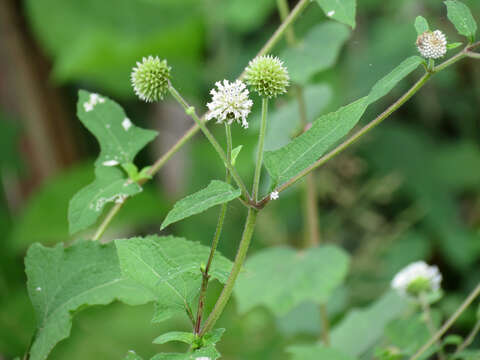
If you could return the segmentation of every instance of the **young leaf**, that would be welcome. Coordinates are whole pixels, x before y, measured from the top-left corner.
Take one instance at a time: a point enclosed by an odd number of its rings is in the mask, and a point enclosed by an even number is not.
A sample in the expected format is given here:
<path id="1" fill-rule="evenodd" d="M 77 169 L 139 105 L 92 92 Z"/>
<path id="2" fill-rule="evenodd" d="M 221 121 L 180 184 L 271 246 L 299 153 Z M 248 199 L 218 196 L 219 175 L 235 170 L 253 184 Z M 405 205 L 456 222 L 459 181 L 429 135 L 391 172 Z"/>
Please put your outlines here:
<path id="1" fill-rule="evenodd" d="M 383 336 L 385 327 L 389 322 L 396 318 L 408 308 L 408 302 L 393 292 L 388 292 L 378 300 L 367 308 L 359 310 L 355 309 L 349 312 L 343 320 L 335 327 L 331 333 L 331 345 L 342 350 L 343 352 L 352 356 L 359 356 L 377 342 Z"/>
<path id="2" fill-rule="evenodd" d="M 317 0 L 318 3 L 327 16 L 352 27 L 355 28 L 356 22 L 355 23 L 356 5 L 356 0 L 341 0 L 343 1 L 335 0 Z"/>
<path id="3" fill-rule="evenodd" d="M 281 184 L 287 181 L 312 164 L 330 148 L 349 132 L 357 123 L 369 105 L 389 93 L 396 84 L 418 67 L 424 60 L 416 55 L 405 60 L 390 73 L 376 83 L 370 92 L 369 95 L 341 108 L 335 112 L 324 115 L 315 121 L 310 129 L 300 136 L 296 138 L 284 147 L 274 151 L 266 151 L 264 157 L 265 165 L 275 185 Z"/>
<path id="4" fill-rule="evenodd" d="M 280 56 L 288 66 L 289 75 L 292 81 L 299 84 L 305 84 L 310 80 L 312 76 L 319 72 L 327 69 L 335 64 L 339 53 L 343 45 L 350 35 L 349 29 L 344 25 L 334 22 L 326 22 L 315 26 L 309 31 L 301 42 L 294 47 L 288 48 Z"/>
<path id="5" fill-rule="evenodd" d="M 173 341 L 177 341 L 189 344 L 193 344 L 195 340 L 195 335 L 191 332 L 185 332 L 175 331 L 173 332 L 169 332 L 161 335 L 153 340 L 154 345 L 155 344 L 162 344 Z"/>
<path id="6" fill-rule="evenodd" d="M 241 194 L 241 189 L 234 189 L 231 185 L 222 181 L 214 180 L 206 188 L 184 198 L 176 203 L 171 211 L 167 215 L 161 226 L 162 229 L 171 224 L 193 215 L 198 214 L 214 206 L 237 199 Z"/>
<path id="7" fill-rule="evenodd" d="M 280 247 L 265 249 L 251 256 L 247 261 L 245 266 L 246 270 L 240 274 L 234 291 L 240 312 L 244 313 L 256 306 L 264 305 L 277 316 L 284 315 L 296 306 L 305 301 L 325 302 L 336 288 L 342 283 L 347 273 L 349 261 L 348 255 L 341 249 L 333 246 L 325 246 L 311 248 L 301 253 L 287 247 Z"/>
<path id="8" fill-rule="evenodd" d="M 468 38 L 470 42 L 474 41 L 476 30 L 477 32 L 477 25 L 473 17 L 469 8 L 463 3 L 457 0 L 448 0 L 444 2 L 447 7 L 447 14 L 448 18 L 453 24 L 457 30 L 459 34 L 460 34 Z"/>
<path id="9" fill-rule="evenodd" d="M 101 149 L 99 157 L 96 161 L 96 165 L 112 166 L 125 163 L 132 163 L 138 152 L 157 136 L 157 132 L 140 128 L 132 124 L 121 107 L 115 102 L 102 96 L 81 90 L 79 93 L 79 99 L 77 105 L 77 114 L 80 120 L 97 139 Z"/>
<path id="10" fill-rule="evenodd" d="M 429 26 L 427 21 L 424 17 L 420 16 L 417 16 L 415 22 L 415 28 L 417 32 L 418 35 L 420 35 L 426 32 L 427 31 L 429 31 Z"/>
<path id="11" fill-rule="evenodd" d="M 28 251 L 25 261 L 28 291 L 37 317 L 37 330 L 30 352 L 30 360 L 44 360 L 56 344 L 70 335 L 72 314 L 85 306 L 109 304 L 116 299 L 132 305 L 144 304 L 154 299 L 151 293 L 135 284 L 130 280 L 126 280 L 122 277 L 115 248 L 113 244 L 102 245 L 97 242 L 81 241 L 68 248 L 64 248 L 64 244 L 59 244 L 53 248 L 47 248 L 39 244 L 32 245 Z"/>
<path id="12" fill-rule="evenodd" d="M 85 187 L 73 196 L 69 204 L 68 215 L 70 233 L 72 234 L 84 229 L 95 223 L 107 203 L 124 201 L 128 197 L 137 194 L 143 190 L 137 183 L 132 182 L 126 178 L 124 172 L 118 168 L 112 167 L 98 166 L 95 171 L 96 178 L 94 182 Z"/>
<path id="13" fill-rule="evenodd" d="M 198 243 L 188 241 L 182 238 L 150 236 L 145 238 L 135 238 L 115 241 L 121 268 L 124 275 L 141 284 L 156 296 L 157 304 L 157 312 L 155 316 L 155 321 L 162 321 L 177 313 L 184 314 L 195 306 L 194 301 L 197 295 L 201 280 L 200 266 L 208 257 L 210 249 Z M 217 252 L 210 271 L 211 278 L 216 279 L 223 283 L 226 281 L 231 268 L 231 262 Z"/>
<path id="14" fill-rule="evenodd" d="M 355 358 L 348 355 L 344 354 L 339 350 L 319 344 L 313 345 L 298 345 L 289 347 L 287 350 L 292 355 L 291 359 L 294 360 L 355 360 Z"/>
<path id="15" fill-rule="evenodd" d="M 243 147 L 243 145 L 239 145 L 232 150 L 231 155 L 231 162 L 232 166 L 235 166 L 236 160 L 239 154 Z"/>

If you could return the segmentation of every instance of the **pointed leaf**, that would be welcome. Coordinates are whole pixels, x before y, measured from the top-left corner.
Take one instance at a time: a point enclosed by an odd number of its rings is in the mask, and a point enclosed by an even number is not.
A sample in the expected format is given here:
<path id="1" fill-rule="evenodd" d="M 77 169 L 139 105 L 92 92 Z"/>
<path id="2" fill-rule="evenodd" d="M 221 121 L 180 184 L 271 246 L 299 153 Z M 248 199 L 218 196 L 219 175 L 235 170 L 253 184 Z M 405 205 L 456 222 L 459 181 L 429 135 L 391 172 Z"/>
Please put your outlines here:
<path id="1" fill-rule="evenodd" d="M 96 166 L 101 165 L 112 166 L 124 163 L 132 163 L 138 152 L 157 136 L 157 132 L 140 128 L 132 124 L 121 107 L 115 102 L 105 97 L 82 90 L 79 93 L 79 99 L 77 105 L 77 114 L 80 120 L 97 139 L 101 149 L 99 158 L 96 161 Z"/>
<path id="2" fill-rule="evenodd" d="M 239 145 L 232 150 L 231 155 L 231 162 L 232 166 L 235 166 L 236 160 L 239 154 L 243 147 L 243 145 Z"/>
<path id="3" fill-rule="evenodd" d="M 142 304 L 154 300 L 152 294 L 145 289 L 138 286 L 130 280 L 126 280 L 122 277 L 114 244 L 102 245 L 98 243 L 89 241 L 81 241 L 70 247 L 65 249 L 63 244 L 59 244 L 53 248 L 47 248 L 39 244 L 32 245 L 28 251 L 25 261 L 28 292 L 37 316 L 37 332 L 31 348 L 30 355 L 30 360 L 44 360 L 56 344 L 70 335 L 72 313 L 86 306 L 108 304 L 115 300 L 119 300 L 131 305 Z"/>
<path id="4" fill-rule="evenodd" d="M 338 55 L 343 45 L 350 35 L 349 29 L 344 25 L 334 22 L 326 22 L 321 24 L 314 26 L 299 43 L 292 47 L 287 48 L 280 56 L 288 67 L 289 74 L 292 81 L 299 84 L 305 84 L 310 80 L 312 76 L 319 72 L 327 69 L 334 65 L 338 57 Z"/>
<path id="5" fill-rule="evenodd" d="M 405 60 L 390 73 L 376 83 L 369 95 L 341 108 L 335 112 L 324 115 L 315 121 L 310 129 L 300 136 L 296 138 L 284 147 L 274 151 L 265 151 L 265 166 L 271 176 L 275 186 L 284 183 L 311 165 L 317 160 L 330 148 L 349 132 L 357 123 L 369 105 L 389 93 L 396 84 L 418 67 L 424 61 L 420 57 L 414 56 Z"/>
<path id="6" fill-rule="evenodd" d="M 356 24 L 355 20 L 356 8 L 356 0 L 317 0 L 318 3 L 327 16 L 345 24 L 355 28 Z"/>
<path id="7" fill-rule="evenodd" d="M 222 181 L 214 180 L 206 188 L 184 198 L 176 203 L 171 211 L 167 215 L 160 228 L 163 229 L 170 224 L 191 216 L 202 212 L 214 206 L 237 199 L 241 194 L 241 189 L 234 189 L 231 185 Z"/>
<path id="8" fill-rule="evenodd" d="M 200 270 L 201 264 L 205 262 L 211 249 L 198 243 L 188 241 L 182 238 L 150 236 L 145 238 L 135 238 L 115 241 L 122 271 L 125 276 L 141 284 L 156 296 L 157 304 L 157 313 L 155 317 L 157 321 L 164 320 L 176 313 L 185 314 L 186 309 L 193 308 L 195 299 L 198 294 L 202 276 Z M 226 281 L 231 268 L 231 262 L 217 252 L 214 258 L 210 272 L 211 278 L 216 279 L 223 283 Z"/>
<path id="9" fill-rule="evenodd" d="M 417 35 L 420 35 L 426 32 L 427 31 L 429 31 L 429 26 L 427 20 L 423 17 L 418 15 L 415 21 L 415 28 L 417 32 Z"/>
<path id="10" fill-rule="evenodd" d="M 459 1 L 455 0 L 448 0 L 444 2 L 447 7 L 447 14 L 448 18 L 453 24 L 457 30 L 459 34 L 460 34 L 466 37 L 473 43 L 477 29 L 477 25 L 473 17 L 469 8 L 463 3 Z"/>
<path id="11" fill-rule="evenodd" d="M 175 341 L 183 342 L 189 344 L 193 344 L 195 340 L 195 335 L 191 332 L 185 332 L 176 331 L 172 332 L 169 332 L 161 335 L 153 340 L 153 343 L 158 344 L 163 344 L 168 342 Z"/>
<path id="12" fill-rule="evenodd" d="M 287 247 L 279 247 L 266 249 L 256 253 L 247 260 L 244 272 L 240 274 L 234 291 L 240 312 L 244 313 L 257 306 L 264 305 L 277 316 L 284 315 L 302 302 L 311 301 L 318 303 L 325 302 L 336 288 L 342 283 L 347 273 L 349 261 L 348 255 L 341 249 L 333 246 L 313 247 L 305 251 L 299 252 Z"/>
<path id="13" fill-rule="evenodd" d="M 123 171 L 115 167 L 98 166 L 95 171 L 96 178 L 94 182 L 85 187 L 73 196 L 69 204 L 68 215 L 70 233 L 72 234 L 89 227 L 96 222 L 106 204 L 114 202 L 122 202 L 128 197 L 139 193 L 143 189 L 137 184 L 127 179 Z"/>

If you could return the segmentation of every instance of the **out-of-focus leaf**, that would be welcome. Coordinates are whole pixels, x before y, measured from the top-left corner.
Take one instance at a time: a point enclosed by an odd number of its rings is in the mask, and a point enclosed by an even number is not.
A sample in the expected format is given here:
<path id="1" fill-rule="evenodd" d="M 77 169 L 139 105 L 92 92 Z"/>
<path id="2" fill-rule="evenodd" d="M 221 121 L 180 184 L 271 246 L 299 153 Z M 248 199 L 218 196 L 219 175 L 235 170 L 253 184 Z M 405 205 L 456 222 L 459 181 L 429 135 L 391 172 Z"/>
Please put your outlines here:
<path id="1" fill-rule="evenodd" d="M 320 344 L 314 345 L 298 345 L 289 347 L 287 350 L 291 355 L 291 360 L 355 360 L 355 358 L 349 355 L 345 354 L 340 350 L 335 348 L 325 346 Z"/>
<path id="2" fill-rule="evenodd" d="M 427 21 L 424 17 L 420 16 L 417 16 L 415 20 L 415 28 L 416 30 L 418 35 L 420 35 L 429 30 L 429 26 Z"/>
<path id="3" fill-rule="evenodd" d="M 123 109 L 116 102 L 99 95 L 80 90 L 77 106 L 77 115 L 86 128 L 97 138 L 100 146 L 100 154 L 96 162 L 96 166 L 113 166 L 123 164 L 132 163 L 137 153 L 157 136 L 157 132 L 140 128 L 134 125 L 126 115 Z"/>
<path id="4" fill-rule="evenodd" d="M 198 243 L 188 241 L 182 238 L 150 236 L 145 238 L 134 238 L 115 241 L 122 271 L 124 275 L 142 285 L 156 296 L 157 305 L 162 312 L 156 314 L 156 322 L 164 320 L 177 313 L 182 314 L 193 309 L 195 305 L 194 301 L 197 296 L 202 277 L 200 269 L 202 263 L 205 263 L 209 255 L 210 249 Z M 231 262 L 217 252 L 213 261 L 210 273 L 212 279 L 216 279 L 223 283 L 227 278 L 231 268 Z"/>
<path id="5" fill-rule="evenodd" d="M 54 59 L 53 73 L 56 80 L 62 82 L 75 80 L 86 81 L 120 96 L 134 96 L 130 82 L 130 72 L 136 61 L 143 56 L 158 54 L 167 59 L 173 67 L 172 72 L 175 79 L 192 88 L 198 80 L 198 68 L 204 41 L 203 25 L 200 2 L 193 0 L 163 1 L 129 0 L 90 0 L 74 1 L 52 0 L 29 0 L 25 2 L 26 14 L 35 34 L 45 49 Z"/>
<path id="6" fill-rule="evenodd" d="M 104 207 L 109 203 L 115 202 L 116 203 L 125 201 L 125 199 L 142 191 L 142 188 L 137 184 L 127 179 L 123 171 L 115 167 L 98 166 L 95 172 L 96 177 L 95 181 L 78 192 L 75 195 L 70 202 L 68 212 L 68 217 L 70 233 L 73 234 L 88 227 L 96 222 L 96 221 L 101 214 Z"/>
<path id="7" fill-rule="evenodd" d="M 195 339 L 195 335 L 191 332 L 185 332 L 175 331 L 173 332 L 169 332 L 161 335 L 153 340 L 153 343 L 158 344 L 163 344 L 168 342 L 175 341 L 181 342 L 189 344 L 193 344 L 193 343 Z"/>
<path id="8" fill-rule="evenodd" d="M 287 181 L 312 164 L 332 146 L 348 133 L 355 125 L 359 120 L 369 105 L 387 94 L 396 84 L 413 71 L 424 61 L 416 55 L 405 60 L 391 72 L 376 83 L 371 90 L 369 95 L 341 108 L 335 112 L 324 115 L 315 121 L 310 129 L 287 145 L 275 151 L 269 151 L 265 152 L 265 166 L 272 178 L 275 185 L 282 184 Z"/>
<path id="9" fill-rule="evenodd" d="M 343 352 L 352 356 L 359 356 L 372 346 L 382 337 L 386 325 L 405 311 L 409 307 L 406 301 L 393 292 L 387 292 L 384 296 L 368 307 L 360 310 L 356 309 L 350 311 L 344 319 L 335 327 L 331 333 L 331 346 L 341 349 Z"/>
<path id="10" fill-rule="evenodd" d="M 213 360 L 220 358 L 220 354 L 214 346 L 207 346 L 196 351 L 184 353 L 162 353 L 154 356 L 149 360 L 194 360 L 207 358 Z M 143 360 L 143 358 L 138 355 L 133 351 L 130 351 L 124 359 L 125 360 Z"/>
<path id="11" fill-rule="evenodd" d="M 463 3 L 457 0 L 448 0 L 444 2 L 447 7 L 447 15 L 449 20 L 453 23 L 459 34 L 460 34 L 466 37 L 472 42 L 474 41 L 476 30 L 477 32 L 477 25 L 475 21 L 469 8 Z"/>
<path id="12" fill-rule="evenodd" d="M 184 198 L 176 203 L 163 222 L 160 229 L 163 229 L 170 224 L 191 216 L 202 212 L 214 206 L 237 199 L 241 194 L 241 189 L 235 189 L 229 184 L 222 181 L 214 180 L 206 188 Z"/>
<path id="13" fill-rule="evenodd" d="M 405 354 L 412 355 L 424 344 L 425 344 L 430 337 L 430 333 L 426 324 L 421 315 L 417 315 L 409 318 L 396 319 L 386 326 L 385 331 L 385 335 L 391 345 L 393 345 L 400 349 Z M 425 358 L 429 356 L 429 354 L 427 354 L 421 358 Z"/>
<path id="14" fill-rule="evenodd" d="M 18 125 L 7 116 L 0 111 L 0 168 L 2 171 L 17 170 L 21 166 L 22 162 L 19 155 L 18 148 L 20 137 L 20 130 Z"/>
<path id="15" fill-rule="evenodd" d="M 239 275 L 234 291 L 240 313 L 244 313 L 257 306 L 264 305 L 277 316 L 284 315 L 298 305 L 306 301 L 312 301 L 318 303 L 326 302 L 332 293 L 343 281 L 347 273 L 349 261 L 348 255 L 341 249 L 333 246 L 325 246 L 321 247 L 315 247 L 299 252 L 287 247 L 279 247 L 262 250 L 251 256 L 246 262 L 245 266 L 246 270 Z"/>
<path id="16" fill-rule="evenodd" d="M 63 244 L 59 244 L 53 248 L 46 248 L 39 244 L 35 244 L 30 247 L 25 261 L 28 291 L 37 316 L 37 331 L 30 352 L 30 360 L 41 360 L 46 359 L 49 353 L 58 342 L 68 337 L 70 333 L 72 313 L 86 306 L 108 304 L 115 300 L 119 300 L 132 305 L 145 303 L 153 300 L 152 294 L 130 280 L 126 280 L 122 277 L 115 249 L 113 244 L 102 245 L 98 243 L 89 241 L 81 241 L 65 250 Z"/>
<path id="17" fill-rule="evenodd" d="M 232 150 L 231 155 L 231 162 L 232 166 L 235 166 L 236 160 L 239 154 L 242 149 L 243 145 L 239 145 Z"/>
<path id="18" fill-rule="evenodd" d="M 225 22 L 234 29 L 241 32 L 250 31 L 255 28 L 260 26 L 274 9 L 276 5 L 275 1 L 267 0 L 230 0 L 226 2 L 222 0 L 216 0 L 214 8 L 217 9 L 219 16 L 221 15 Z"/>
<path id="19" fill-rule="evenodd" d="M 285 63 L 287 67 L 292 81 L 303 85 L 307 83 L 313 75 L 334 65 L 337 59 L 339 53 L 343 45 L 351 33 L 346 26 L 335 22 L 324 22 L 313 27 L 298 44 L 283 51 L 280 57 Z"/>
<path id="20" fill-rule="evenodd" d="M 317 0 L 318 3 L 327 16 L 345 24 L 355 28 L 356 23 L 355 19 L 356 11 L 356 0 L 341 0 L 343 1 L 335 0 Z"/>

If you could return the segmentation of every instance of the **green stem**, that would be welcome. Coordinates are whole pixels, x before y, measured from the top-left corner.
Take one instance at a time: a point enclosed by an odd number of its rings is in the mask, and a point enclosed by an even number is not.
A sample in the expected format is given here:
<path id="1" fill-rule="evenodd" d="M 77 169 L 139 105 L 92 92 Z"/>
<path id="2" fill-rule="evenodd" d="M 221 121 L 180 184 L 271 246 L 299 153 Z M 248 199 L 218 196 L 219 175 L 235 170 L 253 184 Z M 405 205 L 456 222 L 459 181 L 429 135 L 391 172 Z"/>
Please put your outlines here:
<path id="1" fill-rule="evenodd" d="M 444 324 L 416 353 L 408 360 L 416 360 L 427 350 L 443 336 L 446 332 L 469 306 L 475 299 L 480 293 L 480 282 L 462 304 L 448 320 Z"/>
<path id="2" fill-rule="evenodd" d="M 203 315 L 204 305 L 206 293 L 210 276 L 209 271 L 218 245 L 222 231 L 227 210 L 228 204 L 227 202 L 222 204 L 213 241 L 211 247 L 209 256 L 205 267 L 202 271 L 202 283 L 199 297 L 197 315 L 194 331 L 195 334 L 199 334 Z M 231 162 L 232 142 L 232 138 L 230 126 L 225 122 L 227 150 L 227 161 Z M 231 177 L 229 172 L 227 169 L 225 183 L 230 183 Z"/>
<path id="3" fill-rule="evenodd" d="M 325 304 L 321 304 L 320 307 L 320 313 L 322 324 L 322 340 L 325 346 L 330 346 L 330 322 L 329 324 L 327 309 Z"/>
<path id="4" fill-rule="evenodd" d="M 419 296 L 419 301 L 422 307 L 423 312 L 425 317 L 425 321 L 429 330 L 431 336 L 434 336 L 435 334 L 438 330 L 435 325 L 432 318 L 430 306 L 428 300 L 425 295 L 426 294 L 421 293 Z M 442 348 L 441 343 L 437 340 L 437 344 L 439 348 L 438 353 L 439 359 L 441 360 L 445 360 L 445 355 Z"/>
<path id="5" fill-rule="evenodd" d="M 124 201 L 119 203 L 115 203 L 113 207 L 110 210 L 95 233 L 95 234 L 92 239 L 94 241 L 98 241 L 102 236 L 113 219 L 119 211 L 123 205 L 123 204 L 126 199 Z"/>
<path id="6" fill-rule="evenodd" d="M 287 0 L 277 0 L 277 6 L 282 22 L 286 20 L 289 14 L 289 6 Z M 286 31 L 285 37 L 286 37 L 287 42 L 290 46 L 294 45 L 296 41 L 294 31 L 292 26 L 290 26 Z"/>
<path id="7" fill-rule="evenodd" d="M 295 7 L 257 54 L 256 56 L 264 55 L 271 51 L 289 28 L 296 20 L 309 4 L 311 0 L 301 0 Z M 181 148 L 200 130 L 200 126 L 198 124 L 194 124 L 171 148 L 154 163 L 150 169 L 149 174 L 153 177 L 174 154 Z M 104 221 L 100 226 L 104 226 L 105 220 L 110 219 L 103 230 L 104 232 L 111 221 L 110 216 L 112 219 L 121 208 L 125 202 L 115 207 L 114 206 L 106 216 Z M 246 74 L 245 69 L 238 78 L 240 80 L 244 78 Z M 143 185 L 149 179 L 144 179 L 139 181 L 139 185 Z M 204 116 L 202 116 L 202 120 L 204 123 Z M 114 211 L 115 213 L 111 216 Z"/>
<path id="8" fill-rule="evenodd" d="M 244 262 L 253 234 L 258 212 L 259 211 L 253 208 L 249 208 L 244 230 L 234 262 L 232 269 L 225 285 L 214 307 L 200 333 L 200 337 L 211 330 L 222 313 L 232 293 L 234 286 L 236 280 Z"/>
<path id="9" fill-rule="evenodd" d="M 211 144 L 217 153 L 232 176 L 237 185 L 242 191 L 243 195 L 247 200 L 251 198 L 242 180 L 231 163 L 227 159 L 227 157 L 220 145 L 212 134 L 208 129 L 205 124 L 197 115 L 194 108 L 189 105 L 178 92 L 174 87 L 170 85 L 169 90 L 171 94 L 184 109 L 187 114 L 191 117 L 200 128 Z"/>
<path id="10" fill-rule="evenodd" d="M 254 178 L 252 194 L 253 201 L 258 201 L 258 193 L 262 167 L 263 161 L 263 155 L 264 143 L 266 132 L 267 123 L 268 103 L 268 98 L 262 98 L 262 106 L 261 125 L 259 135 L 257 154 L 257 158 Z"/>

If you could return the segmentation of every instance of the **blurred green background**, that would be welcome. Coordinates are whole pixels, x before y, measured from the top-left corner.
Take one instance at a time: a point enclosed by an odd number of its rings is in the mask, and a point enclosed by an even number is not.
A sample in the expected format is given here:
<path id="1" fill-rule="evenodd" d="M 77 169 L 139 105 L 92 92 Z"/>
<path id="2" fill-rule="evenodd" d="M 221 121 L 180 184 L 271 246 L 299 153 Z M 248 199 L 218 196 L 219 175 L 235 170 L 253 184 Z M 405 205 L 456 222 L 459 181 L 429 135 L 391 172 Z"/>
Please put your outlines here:
<path id="1" fill-rule="evenodd" d="M 81 125 L 74 114 L 78 88 L 97 92 L 120 102 L 135 123 L 160 131 L 160 136 L 137 160 L 143 166 L 155 161 L 192 124 L 171 100 L 148 106 L 134 97 L 128 76 L 137 59 L 150 54 L 166 58 L 173 69 L 173 84 L 199 109 L 205 110 L 209 90 L 218 79 L 235 79 L 280 23 L 275 0 L 0 0 L 0 170 L 2 190 L 0 199 L 0 360 L 23 354 L 35 329 L 35 317 L 26 292 L 23 258 L 29 245 L 37 241 L 48 245 L 70 240 L 66 218 L 69 199 L 81 188 L 93 180 L 93 162 L 99 150 L 94 138 Z M 394 273 L 409 262 L 420 259 L 437 264 L 444 276 L 445 297 L 439 305 L 444 314 L 450 314 L 480 279 L 480 62 L 469 59 L 437 75 L 423 90 L 382 125 L 316 173 L 321 239 L 342 246 L 353 256 L 346 286 L 339 290 L 330 312 L 334 326 L 351 307 L 368 305 L 386 290 Z M 339 56 L 307 80 L 307 106 L 311 119 L 365 95 L 376 81 L 416 51 L 414 21 L 417 14 L 428 18 L 432 27 L 444 30 L 450 42 L 461 41 L 447 17 L 441 0 L 360 0 L 357 9 L 357 27 L 352 31 L 343 26 L 321 41 L 337 41 Z M 76 315 L 71 338 L 63 342 L 52 352 L 50 359 L 120 359 L 131 348 L 146 357 L 160 351 L 181 350 L 171 345 L 153 345 L 152 339 L 167 330 L 188 330 L 188 323 L 176 318 L 160 325 L 151 325 L 152 305 L 137 307 L 116 304 L 90 308 Z M 206 140 L 198 135 L 167 164 L 143 193 L 128 202 L 104 238 L 108 239 L 158 232 L 161 221 L 176 200 L 206 186 L 210 179 L 223 179 L 224 170 Z M 219 323 L 228 329 L 219 347 L 224 359 L 287 359 L 286 346 L 320 338 L 319 310 L 308 302 L 281 319 L 260 308 L 239 316 L 233 299 Z M 281 244 L 304 247 L 302 183 L 285 193 L 262 212 L 251 251 Z M 285 96 L 275 101 L 267 147 L 281 146 L 298 127 L 293 96 Z M 209 245 L 215 228 L 217 209 L 177 223 L 166 231 Z M 236 163 L 242 176 L 252 178 L 258 114 L 252 114 L 250 131 L 234 128 L 234 145 L 245 145 Z M 230 207 L 219 251 L 232 259 L 239 239 L 245 214 L 243 206 L 235 201 Z M 299 40 L 314 27 L 329 21 L 315 2 L 311 4 L 294 26 Z M 416 80 L 417 72 L 369 109 L 362 122 L 372 119 Z M 466 334 L 475 321 L 470 310 L 455 326 L 455 331 Z M 480 1 L 466 0 L 476 19 L 480 21 Z M 273 52 L 281 55 L 287 45 L 282 40 Z M 223 139 L 223 128 L 213 128 L 219 139 Z M 219 288 L 211 287 L 210 303 Z M 346 34 L 344 42 L 338 39 L 340 31 Z M 92 235 L 89 230 L 79 237 Z"/>

